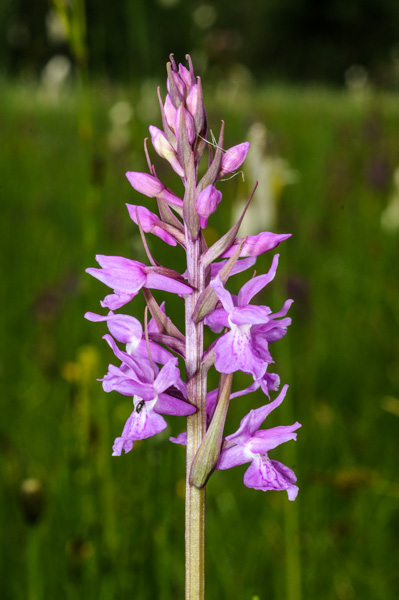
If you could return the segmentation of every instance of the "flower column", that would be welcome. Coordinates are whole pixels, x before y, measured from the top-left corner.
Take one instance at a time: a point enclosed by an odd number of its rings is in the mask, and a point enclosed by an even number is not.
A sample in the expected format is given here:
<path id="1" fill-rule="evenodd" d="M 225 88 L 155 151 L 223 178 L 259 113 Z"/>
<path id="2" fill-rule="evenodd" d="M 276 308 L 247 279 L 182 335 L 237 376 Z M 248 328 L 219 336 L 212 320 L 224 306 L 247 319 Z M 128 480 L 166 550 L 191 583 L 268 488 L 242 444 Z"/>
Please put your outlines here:
<path id="1" fill-rule="evenodd" d="M 202 322 L 195 324 L 192 317 L 199 295 L 204 289 L 204 276 L 203 269 L 200 265 L 200 237 L 195 240 L 190 240 L 190 233 L 186 230 L 187 244 L 187 260 L 188 280 L 195 292 L 186 298 L 186 359 L 187 393 L 188 400 L 197 407 L 197 412 L 187 419 L 186 485 L 185 512 L 186 528 L 185 532 L 186 554 L 186 600 L 201 600 L 204 596 L 204 558 L 205 514 L 205 486 L 201 489 L 191 485 L 189 481 L 192 462 L 205 434 L 206 426 L 206 376 L 201 364 L 203 349 L 203 326 Z"/>

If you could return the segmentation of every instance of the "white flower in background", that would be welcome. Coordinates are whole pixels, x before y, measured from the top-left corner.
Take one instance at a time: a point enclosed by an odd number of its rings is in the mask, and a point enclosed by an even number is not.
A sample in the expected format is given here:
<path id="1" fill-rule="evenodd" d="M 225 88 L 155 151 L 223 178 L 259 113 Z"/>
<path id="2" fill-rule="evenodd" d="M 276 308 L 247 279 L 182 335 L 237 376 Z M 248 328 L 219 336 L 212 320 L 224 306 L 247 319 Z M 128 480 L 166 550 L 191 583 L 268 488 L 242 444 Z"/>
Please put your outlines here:
<path id="1" fill-rule="evenodd" d="M 112 152 L 117 152 L 123 150 L 130 144 L 130 131 L 129 124 L 133 117 L 133 108 L 130 103 L 124 100 L 120 100 L 111 107 L 109 111 L 109 118 L 111 122 L 111 126 L 107 137 L 108 145 Z"/>
<path id="2" fill-rule="evenodd" d="M 255 122 L 248 131 L 248 138 L 250 142 L 250 150 L 246 159 L 244 172 L 246 184 L 251 191 L 258 180 L 258 187 L 240 229 L 240 235 L 244 236 L 258 233 L 260 229 L 272 229 L 276 226 L 279 200 L 285 186 L 295 183 L 299 177 L 298 172 L 291 169 L 287 161 L 280 157 L 270 154 L 268 150 L 268 133 L 264 125 L 260 122 Z M 242 211 L 245 201 L 240 201 L 234 208 L 233 222 L 235 222 Z"/>
<path id="3" fill-rule="evenodd" d="M 394 184 L 394 191 L 393 195 L 381 215 L 381 225 L 382 229 L 389 233 L 395 233 L 399 228 L 399 167 L 397 167 L 394 172 L 393 180 Z"/>
<path id="4" fill-rule="evenodd" d="M 349 67 L 344 73 L 345 83 L 348 91 L 352 94 L 358 96 L 362 96 L 368 91 L 369 87 L 369 78 L 367 70 L 361 65 L 354 64 Z"/>
<path id="5" fill-rule="evenodd" d="M 60 45 L 67 41 L 68 37 L 67 27 L 67 23 L 61 17 L 61 13 L 55 10 L 51 9 L 47 12 L 45 19 L 46 31 L 47 37 L 50 43 L 54 46 Z"/>
<path id="6" fill-rule="evenodd" d="M 65 88 L 70 79 L 72 71 L 72 65 L 70 60 L 65 55 L 57 54 L 52 57 L 46 64 L 41 73 L 41 90 L 47 98 L 57 100 L 60 94 Z"/>

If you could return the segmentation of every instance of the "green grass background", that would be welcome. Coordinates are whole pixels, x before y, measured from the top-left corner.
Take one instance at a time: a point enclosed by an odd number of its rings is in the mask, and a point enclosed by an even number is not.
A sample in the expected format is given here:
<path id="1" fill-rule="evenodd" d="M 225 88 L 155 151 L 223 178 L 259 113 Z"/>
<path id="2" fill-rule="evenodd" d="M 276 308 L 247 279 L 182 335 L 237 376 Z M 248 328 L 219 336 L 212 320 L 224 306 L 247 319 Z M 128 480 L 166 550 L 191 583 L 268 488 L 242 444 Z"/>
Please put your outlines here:
<path id="1" fill-rule="evenodd" d="M 95 378 L 102 377 L 113 357 L 101 337 L 107 328 L 83 320 L 85 310 L 100 311 L 99 302 L 108 290 L 83 272 L 97 253 L 121 255 L 144 260 L 134 224 L 129 220 L 124 203 L 142 203 L 123 175 L 126 170 L 145 170 L 142 142 L 149 123 L 160 125 L 153 96 L 146 98 L 140 88 L 124 90 L 97 85 L 83 95 L 68 93 L 56 103 L 42 97 L 35 87 L 3 83 L 0 108 L 1 284 L 1 337 L 0 522 L 1 540 L 0 595 L 3 600 L 79 599 L 90 600 L 170 600 L 184 597 L 184 449 L 168 443 L 168 436 L 184 430 L 184 419 L 171 420 L 167 432 L 138 444 L 129 455 L 111 458 L 111 447 L 131 409 L 130 400 L 115 393 L 105 394 Z M 277 371 L 290 386 L 286 405 L 269 417 L 269 425 L 301 421 L 297 444 L 274 450 L 272 458 L 286 461 L 297 473 L 300 489 L 296 503 L 289 503 L 285 493 L 261 493 L 242 486 L 244 467 L 214 474 L 207 487 L 207 599 L 240 599 L 395 600 L 399 595 L 397 552 L 399 538 L 398 424 L 399 328 L 398 235 L 382 231 L 379 217 L 393 193 L 392 174 L 399 161 L 399 110 L 397 97 L 373 93 L 360 97 L 318 89 L 265 88 L 235 99 L 208 91 L 206 98 L 212 130 L 218 131 L 221 117 L 226 121 L 228 145 L 244 141 L 249 124 L 258 119 L 272 133 L 274 151 L 285 158 L 299 174 L 298 181 L 284 190 L 279 206 L 278 232 L 293 232 L 293 237 L 280 248 L 281 260 L 277 277 L 261 299 L 277 311 L 285 297 L 294 297 L 289 334 L 273 348 Z M 122 98 L 133 104 L 129 147 L 116 152 L 107 146 L 110 106 Z M 223 184 L 224 201 L 210 223 L 212 236 L 228 228 L 235 196 L 248 192 L 239 177 Z M 36 477 L 42 484 L 41 517 L 32 525 L 20 491 L 23 480 Z M 226 427 L 231 433 L 249 408 L 262 404 L 261 394 L 235 400 Z M 183 268 L 183 253 L 150 239 L 153 254 L 166 265 Z M 138 296 L 127 309 L 142 319 L 144 305 Z M 180 300 L 165 294 L 170 314 L 181 309 Z M 258 273 L 267 270 L 271 256 L 258 259 Z M 229 287 L 234 292 L 245 279 L 236 276 Z M 167 175 L 154 155 L 161 179 Z"/>

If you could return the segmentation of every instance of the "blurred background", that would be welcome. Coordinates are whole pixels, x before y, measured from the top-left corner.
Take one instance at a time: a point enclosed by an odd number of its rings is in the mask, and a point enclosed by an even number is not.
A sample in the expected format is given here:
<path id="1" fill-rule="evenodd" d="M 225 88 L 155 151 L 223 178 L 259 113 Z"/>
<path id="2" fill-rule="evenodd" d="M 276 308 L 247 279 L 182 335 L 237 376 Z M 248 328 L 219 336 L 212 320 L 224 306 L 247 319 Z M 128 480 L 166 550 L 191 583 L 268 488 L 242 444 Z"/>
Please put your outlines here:
<path id="1" fill-rule="evenodd" d="M 184 419 L 170 419 L 170 428 L 154 438 L 137 444 L 131 454 L 112 459 L 111 448 L 132 408 L 128 398 L 103 392 L 99 381 L 114 358 L 101 338 L 107 327 L 83 320 L 84 311 L 98 311 L 107 288 L 84 273 L 99 252 L 147 260 L 124 204 L 143 202 L 124 177 L 126 170 L 146 170 L 142 143 L 150 124 L 160 125 L 156 86 L 165 96 L 165 64 L 171 51 L 181 63 L 188 51 L 203 82 L 210 126 L 217 136 L 222 118 L 226 121 L 226 147 L 248 139 L 252 145 L 242 174 L 219 185 L 224 199 L 206 231 L 210 243 L 227 230 L 257 180 L 260 184 L 243 229 L 246 234 L 267 230 L 294 235 L 280 247 L 280 265 L 277 277 L 259 300 L 278 311 L 286 297 L 294 298 L 288 335 L 272 349 L 276 370 L 290 387 L 285 405 L 268 418 L 268 426 L 301 421 L 298 442 L 275 450 L 271 457 L 290 465 L 298 475 L 300 490 L 296 503 L 289 503 L 285 493 L 251 491 L 242 485 L 243 467 L 213 474 L 207 489 L 207 599 L 279 599 L 395 600 L 398 596 L 399 481 L 397 468 L 399 401 L 399 288 L 397 260 L 399 245 L 399 4 L 393 0 L 331 0 L 316 4 L 307 0 L 261 0 L 205 2 L 139 0 L 110 3 L 103 0 L 2 0 L 0 8 L 0 83 L 1 307 L 0 529 L 1 533 L 0 595 L 3 600 L 175 599 L 184 595 L 184 451 L 167 440 L 184 429 Z M 262 405 L 262 394 L 234 400 L 225 429 L 230 434 L 251 407 Z M 154 256 L 168 265 L 184 270 L 182 252 L 149 238 Z M 176 180 L 152 152 L 159 176 L 179 193 Z M 180 301 L 166 294 L 167 312 L 181 322 Z M 139 296 L 126 309 L 141 319 L 145 306 Z M 258 259 L 258 273 L 268 270 L 272 256 Z M 230 290 L 236 292 L 246 278 L 231 278 Z M 237 390 L 249 381 L 236 377 Z"/>

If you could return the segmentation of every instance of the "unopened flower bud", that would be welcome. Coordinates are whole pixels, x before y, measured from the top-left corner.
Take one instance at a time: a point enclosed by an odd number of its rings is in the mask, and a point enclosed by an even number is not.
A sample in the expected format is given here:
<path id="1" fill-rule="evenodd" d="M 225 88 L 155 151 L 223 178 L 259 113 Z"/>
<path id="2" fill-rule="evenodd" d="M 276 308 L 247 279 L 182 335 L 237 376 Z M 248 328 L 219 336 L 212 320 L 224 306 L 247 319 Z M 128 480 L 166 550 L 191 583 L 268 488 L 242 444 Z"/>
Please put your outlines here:
<path id="1" fill-rule="evenodd" d="M 133 188 L 140 193 L 148 197 L 153 198 L 159 195 L 165 187 L 160 180 L 150 174 L 138 172 L 127 172 L 126 176 Z"/>
<path id="2" fill-rule="evenodd" d="M 181 117 L 181 113 L 183 110 L 183 121 L 186 133 L 186 138 L 189 144 L 192 145 L 195 139 L 195 131 L 194 122 L 192 117 L 190 113 L 181 104 L 176 112 L 174 129 L 176 133 L 176 137 L 179 138 L 179 125 Z"/>
<path id="3" fill-rule="evenodd" d="M 178 73 L 180 78 L 184 83 L 186 87 L 186 88 L 188 92 L 195 83 L 195 79 L 188 69 L 183 65 L 179 63 Z"/>
<path id="4" fill-rule="evenodd" d="M 127 172 L 126 176 L 133 188 L 140 193 L 151 198 L 159 198 L 172 205 L 181 207 L 183 205 L 183 201 L 168 190 L 165 187 L 160 180 L 150 174 L 138 172 Z"/>
<path id="5" fill-rule="evenodd" d="M 236 171 L 241 165 L 244 161 L 248 152 L 250 146 L 250 142 L 245 142 L 229 148 L 225 153 L 222 154 L 221 163 L 221 169 L 219 173 L 219 178 L 229 173 Z"/>
<path id="6" fill-rule="evenodd" d="M 173 104 L 169 94 L 167 94 L 166 97 L 164 107 L 165 115 L 167 123 L 174 132 L 175 128 L 176 109 Z"/>
<path id="7" fill-rule="evenodd" d="M 195 127 L 197 134 L 204 135 L 207 129 L 206 120 L 206 112 L 204 104 L 201 82 L 200 78 L 198 78 L 198 83 L 192 86 L 188 94 L 186 101 L 186 106 L 188 110 L 193 117 Z"/>
<path id="8" fill-rule="evenodd" d="M 148 210 L 146 207 L 126 204 L 130 217 L 137 225 L 139 221 L 144 232 L 153 234 L 160 238 L 169 245 L 176 246 L 176 242 L 175 238 L 162 228 L 162 223 L 157 215 Z"/>
<path id="9" fill-rule="evenodd" d="M 216 211 L 217 207 L 220 202 L 222 198 L 222 193 L 218 190 L 212 185 L 209 185 L 200 193 L 196 201 L 196 207 L 200 222 L 200 225 L 202 229 L 206 228 L 207 222 L 209 216 Z"/>
<path id="10" fill-rule="evenodd" d="M 283 241 L 291 237 L 291 234 L 277 234 L 270 232 L 262 232 L 253 236 L 247 236 L 247 238 L 236 238 L 235 240 L 228 250 L 221 254 L 221 258 L 226 258 L 232 256 L 239 245 L 244 241 L 240 255 L 242 257 L 258 256 L 276 247 Z"/>
<path id="11" fill-rule="evenodd" d="M 168 77 L 167 80 L 167 89 L 170 95 L 172 101 L 175 107 L 177 108 L 181 102 L 185 101 L 186 91 L 184 82 L 174 70 L 173 71 L 169 62 L 167 68 Z"/>
<path id="12" fill-rule="evenodd" d="M 184 170 L 179 161 L 176 154 L 171 145 L 167 139 L 164 133 L 155 126 L 150 126 L 149 129 L 151 136 L 153 146 L 158 155 L 167 160 L 170 164 L 174 170 L 179 176 L 184 177 Z"/>

